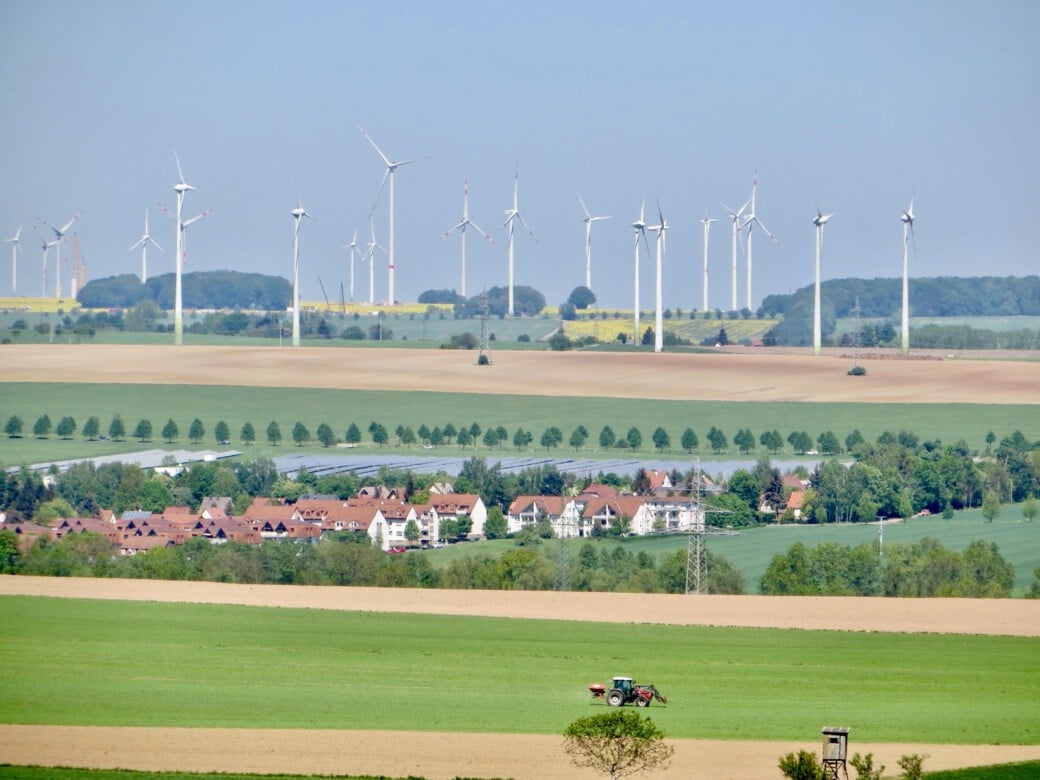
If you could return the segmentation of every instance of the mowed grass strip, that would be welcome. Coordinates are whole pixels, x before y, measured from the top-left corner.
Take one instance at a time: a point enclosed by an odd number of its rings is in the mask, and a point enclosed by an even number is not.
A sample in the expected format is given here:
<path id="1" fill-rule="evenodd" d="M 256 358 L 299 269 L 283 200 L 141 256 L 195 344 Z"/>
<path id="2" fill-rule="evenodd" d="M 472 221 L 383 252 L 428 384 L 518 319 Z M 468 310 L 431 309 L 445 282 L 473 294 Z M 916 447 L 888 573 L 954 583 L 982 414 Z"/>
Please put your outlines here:
<path id="1" fill-rule="evenodd" d="M 0 723 L 62 725 L 376 729 L 557 734 L 577 717 L 606 710 L 589 696 L 586 686 L 619 674 L 654 683 L 670 698 L 667 706 L 653 705 L 653 717 L 670 736 L 737 740 L 798 739 L 827 723 L 851 724 L 865 742 L 1003 743 L 1036 744 L 1040 736 L 1040 669 L 1036 664 L 1040 640 L 1014 637 L 954 636 L 628 625 L 200 605 L 8 597 L 0 598 Z"/>
<path id="2" fill-rule="evenodd" d="M 364 432 L 373 420 L 393 431 L 399 424 L 410 427 L 479 424 L 506 427 L 510 440 L 492 451 L 482 445 L 463 448 L 451 444 L 432 451 L 420 448 L 385 447 L 382 452 L 493 457 L 517 454 L 510 439 L 518 426 L 534 433 L 536 442 L 547 427 L 558 426 L 567 438 L 579 424 L 589 429 L 588 444 L 578 452 L 565 446 L 551 450 L 551 455 L 603 458 L 653 457 L 688 458 L 679 445 L 683 430 L 689 426 L 697 433 L 701 446 L 692 455 L 715 458 L 706 441 L 709 428 L 718 427 L 730 440 L 740 428 L 749 428 L 757 439 L 764 431 L 777 429 L 785 439 L 794 430 L 804 430 L 814 437 L 830 429 L 842 440 L 856 428 L 870 441 L 885 431 L 911 431 L 924 440 L 939 439 L 950 444 L 963 438 L 971 448 L 983 449 L 989 430 L 1000 438 L 1020 429 L 1028 439 L 1040 438 L 1040 415 L 1034 405 L 801 403 L 783 402 L 654 401 L 645 403 L 613 398 L 564 398 L 533 395 L 481 395 L 477 386 L 472 393 L 457 393 L 234 387 L 215 385 L 139 385 L 71 383 L 3 383 L 0 424 L 17 414 L 23 421 L 22 438 L 0 437 L 0 465 L 54 461 L 156 447 L 188 447 L 187 431 L 193 418 L 202 420 L 207 433 L 200 445 L 214 447 L 213 427 L 222 419 L 229 425 L 232 446 L 243 447 L 238 437 L 244 423 L 251 422 L 256 430 L 257 443 L 243 448 L 248 456 L 268 456 L 302 449 L 313 452 L 325 450 L 316 440 L 299 449 L 291 441 L 292 426 L 299 420 L 314 434 L 320 422 L 327 423 L 341 440 L 352 421 Z M 89 416 L 98 416 L 102 434 L 117 413 L 131 434 L 140 419 L 152 421 L 154 438 L 143 445 L 131 437 L 122 442 L 86 441 L 79 432 Z M 631 426 L 640 429 L 645 445 L 639 450 L 598 448 L 598 436 L 603 427 L 609 424 L 620 439 Z M 63 416 L 73 416 L 79 428 L 71 440 L 61 440 L 53 432 L 45 440 L 31 436 L 35 420 L 46 413 L 55 427 Z M 170 446 L 158 435 L 167 419 L 173 419 L 181 430 L 179 439 Z M 671 447 L 660 452 L 651 445 L 652 432 L 660 425 L 671 437 Z M 265 431 L 271 420 L 278 421 L 283 437 L 281 446 L 267 445 Z M 760 446 L 745 456 L 732 445 L 721 458 L 754 458 L 767 452 Z M 794 452 L 786 445 L 776 457 L 791 458 Z M 547 454 L 547 449 L 534 447 L 534 454 Z"/>

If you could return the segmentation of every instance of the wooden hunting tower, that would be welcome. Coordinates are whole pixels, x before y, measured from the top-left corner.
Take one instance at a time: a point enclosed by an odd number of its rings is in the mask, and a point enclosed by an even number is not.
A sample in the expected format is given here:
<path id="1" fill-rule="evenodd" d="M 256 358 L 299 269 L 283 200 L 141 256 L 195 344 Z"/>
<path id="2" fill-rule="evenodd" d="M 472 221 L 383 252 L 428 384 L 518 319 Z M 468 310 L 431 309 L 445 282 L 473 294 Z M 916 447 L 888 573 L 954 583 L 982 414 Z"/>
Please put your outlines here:
<path id="1" fill-rule="evenodd" d="M 847 769 L 846 765 L 848 736 L 850 729 L 846 727 L 834 727 L 826 726 L 821 729 L 822 737 L 822 762 L 827 778 L 834 780 L 848 780 Z"/>

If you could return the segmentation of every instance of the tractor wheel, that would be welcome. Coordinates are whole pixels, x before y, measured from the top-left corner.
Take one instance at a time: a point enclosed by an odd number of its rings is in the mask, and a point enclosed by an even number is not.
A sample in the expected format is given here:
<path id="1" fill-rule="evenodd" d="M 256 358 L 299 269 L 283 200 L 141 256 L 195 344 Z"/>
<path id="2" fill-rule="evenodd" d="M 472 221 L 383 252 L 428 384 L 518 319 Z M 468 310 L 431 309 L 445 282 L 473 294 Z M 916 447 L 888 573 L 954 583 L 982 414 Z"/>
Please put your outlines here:
<path id="1" fill-rule="evenodd" d="M 642 697 L 643 696 L 638 696 L 636 700 L 637 706 L 641 708 L 650 707 L 650 699 Z"/>
<path id="2" fill-rule="evenodd" d="M 616 689 L 609 691 L 607 698 L 607 702 L 609 706 L 613 706 L 615 707 L 622 706 L 624 702 L 624 696 L 622 692 Z"/>

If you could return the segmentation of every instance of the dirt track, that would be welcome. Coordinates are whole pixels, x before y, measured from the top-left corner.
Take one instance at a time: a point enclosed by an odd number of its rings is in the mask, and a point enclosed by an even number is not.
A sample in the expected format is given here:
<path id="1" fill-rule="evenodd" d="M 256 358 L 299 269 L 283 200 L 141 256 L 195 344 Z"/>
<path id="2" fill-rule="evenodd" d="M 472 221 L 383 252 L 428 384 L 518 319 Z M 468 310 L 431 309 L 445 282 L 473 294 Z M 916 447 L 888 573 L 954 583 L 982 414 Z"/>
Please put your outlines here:
<path id="1" fill-rule="evenodd" d="M 584 620 L 590 614 L 612 614 L 615 621 L 707 625 L 769 626 L 894 631 L 916 631 L 1040 635 L 1040 602 L 1017 600 L 855 600 L 855 624 L 844 619 L 843 599 L 827 600 L 835 609 L 819 610 L 819 599 L 754 597 L 689 597 L 624 594 L 499 593 L 228 585 L 200 583 L 16 577 L 0 576 L 0 594 L 222 603 L 384 611 L 391 603 L 400 611 Z M 474 735 L 415 732 L 300 731 L 290 730 L 107 728 L 39 726 L 0 726 L 0 762 L 164 770 L 421 775 L 433 780 L 448 780 L 458 775 L 512 777 L 518 780 L 587 780 L 597 775 L 570 765 L 558 736 L 491 734 Z M 805 742 L 728 742 L 704 740 L 669 740 L 677 749 L 670 770 L 652 776 L 668 780 L 757 780 L 781 777 L 776 764 L 781 755 L 800 749 L 818 751 L 817 741 L 808 734 Z M 892 770 L 901 754 L 928 753 L 927 768 L 932 770 L 1040 758 L 1040 746 L 858 744 L 852 736 L 854 752 L 869 753 Z"/>
<path id="2" fill-rule="evenodd" d="M 744 349 L 706 354 L 647 353 L 535 352 L 495 352 L 493 366 L 478 367 L 472 352 L 436 350 L 241 347 L 58 345 L 4 345 L 2 381 L 43 382 L 92 382 L 205 384 L 389 390 L 414 390 L 663 399 L 824 402 L 987 403 L 1040 404 L 1040 361 L 937 359 L 862 359 L 868 375 L 853 378 L 846 374 L 853 361 L 845 356 Z"/>

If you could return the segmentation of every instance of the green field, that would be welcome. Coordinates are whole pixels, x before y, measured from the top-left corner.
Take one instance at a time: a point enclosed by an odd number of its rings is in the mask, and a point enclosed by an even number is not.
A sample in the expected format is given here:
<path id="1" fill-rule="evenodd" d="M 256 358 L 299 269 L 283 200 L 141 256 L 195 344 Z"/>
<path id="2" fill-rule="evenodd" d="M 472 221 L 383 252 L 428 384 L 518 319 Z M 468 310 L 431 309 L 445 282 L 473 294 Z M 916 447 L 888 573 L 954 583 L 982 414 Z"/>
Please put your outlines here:
<path id="1" fill-rule="evenodd" d="M 863 742 L 902 742 L 1036 744 L 1040 737 L 1040 668 L 1036 664 L 1040 640 L 1033 638 L 630 625 L 178 604 L 0 597 L 0 723 L 65 725 L 376 729 L 558 734 L 575 718 L 598 710 L 584 686 L 625 672 L 657 686 L 670 698 L 667 706 L 654 706 L 654 720 L 672 737 L 754 740 L 796 740 L 830 722 L 852 723 Z"/>
<path id="2" fill-rule="evenodd" d="M 535 433 L 535 443 L 546 428 L 558 425 L 566 438 L 581 423 L 590 433 L 589 446 L 576 453 L 583 458 L 631 457 L 632 450 L 602 450 L 597 447 L 599 431 L 608 423 L 620 437 L 633 425 L 642 432 L 644 444 L 639 457 L 689 458 L 678 446 L 683 429 L 692 426 L 700 440 L 699 457 L 713 457 L 705 437 L 713 424 L 731 438 L 739 428 L 748 427 L 757 437 L 766 430 L 778 429 L 785 439 L 792 430 L 805 430 L 813 436 L 832 429 L 842 441 L 856 427 L 871 441 L 883 432 L 911 431 L 924 440 L 937 438 L 951 443 L 963 438 L 971 448 L 984 449 L 986 432 L 993 431 L 1000 438 L 1019 429 L 1029 439 L 1040 439 L 1040 411 L 1033 405 L 792 403 L 756 403 L 741 401 L 656 401 L 652 404 L 612 398 L 558 398 L 535 395 L 493 395 L 414 392 L 202 386 L 48 383 L 4 383 L 0 399 L 0 425 L 13 414 L 22 417 L 23 438 L 0 437 L 0 465 L 6 466 L 92 456 L 165 446 L 158 434 L 168 418 L 174 419 L 182 433 L 174 448 L 189 447 L 186 435 L 192 419 L 199 417 L 208 433 L 201 446 L 214 447 L 213 428 L 221 418 L 229 424 L 233 447 L 240 447 L 239 432 L 244 422 L 253 422 L 258 438 L 247 454 L 257 457 L 296 451 L 290 436 L 294 423 L 301 420 L 313 435 L 320 423 L 327 422 L 341 439 L 352 421 L 364 431 L 372 420 L 383 423 L 391 432 L 399 424 L 413 427 L 470 424 L 504 426 L 511 436 L 518 426 Z M 31 433 L 35 420 L 46 412 L 55 427 L 62 416 L 73 416 L 80 430 L 89 416 L 98 416 L 103 434 L 115 413 L 121 414 L 129 433 L 141 418 L 151 420 L 155 437 L 150 443 L 87 441 L 79 434 L 70 440 L 34 438 Z M 442 447 L 437 454 L 503 456 L 517 451 L 507 445 L 490 452 L 482 445 L 474 448 Z M 657 426 L 664 427 L 671 437 L 672 448 L 659 453 L 649 441 Z M 280 447 L 269 447 L 264 432 L 272 419 L 278 422 L 284 438 Z M 745 457 L 732 447 L 721 456 L 754 458 L 763 453 L 761 446 Z M 561 446 L 551 454 L 564 457 L 575 454 L 573 449 Z M 303 448 L 315 453 L 323 448 L 314 441 Z M 432 454 L 417 445 L 410 450 L 415 454 Z M 409 449 L 390 447 L 395 454 L 406 454 Z M 777 457 L 794 457 L 787 447 Z"/>
<path id="3" fill-rule="evenodd" d="M 1015 569 L 1014 596 L 1021 597 L 1035 580 L 1034 571 L 1040 567 L 1040 523 L 1025 522 L 1021 514 L 1021 505 L 1004 505 L 993 523 L 985 523 L 980 510 L 960 511 L 950 521 L 937 516 L 885 524 L 883 545 L 915 543 L 926 537 L 935 537 L 948 549 L 961 552 L 973 541 L 979 539 L 995 543 L 1001 554 Z M 745 578 L 748 594 L 756 594 L 761 577 L 774 555 L 786 552 L 792 545 L 799 542 L 811 548 L 825 542 L 833 542 L 843 545 L 873 544 L 878 538 L 877 524 L 835 523 L 823 525 L 771 525 L 740 529 L 739 535 L 707 537 L 704 545 L 728 560 Z M 516 546 L 512 540 L 505 539 L 468 544 L 456 544 L 414 553 L 426 556 L 435 567 L 445 568 L 459 558 L 476 555 L 498 556 Z M 656 535 L 623 540 L 599 539 L 591 541 L 599 549 L 610 549 L 619 545 L 632 554 L 644 551 L 657 558 L 687 547 L 688 537 L 684 535 Z M 574 555 L 586 541 L 575 539 L 564 542 L 568 555 Z M 556 542 L 544 542 L 541 548 L 544 555 L 556 556 Z"/>

